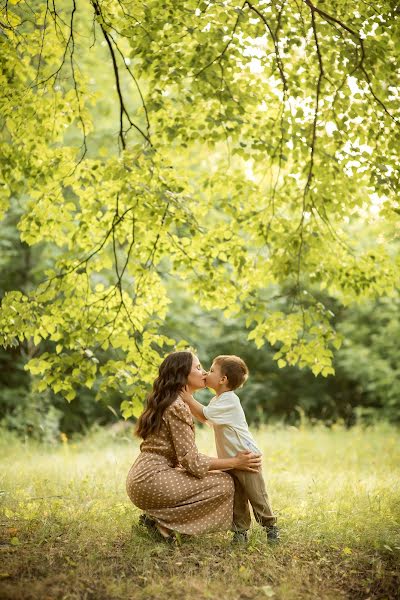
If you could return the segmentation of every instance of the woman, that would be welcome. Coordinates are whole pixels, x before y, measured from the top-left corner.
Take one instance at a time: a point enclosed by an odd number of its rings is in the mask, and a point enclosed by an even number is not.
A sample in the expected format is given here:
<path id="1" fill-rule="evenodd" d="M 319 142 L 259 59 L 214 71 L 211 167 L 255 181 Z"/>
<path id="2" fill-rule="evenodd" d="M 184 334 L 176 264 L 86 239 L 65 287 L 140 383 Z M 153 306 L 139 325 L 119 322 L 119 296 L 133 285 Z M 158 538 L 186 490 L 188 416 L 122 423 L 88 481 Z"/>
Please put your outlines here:
<path id="1" fill-rule="evenodd" d="M 134 504 L 146 512 L 141 518 L 142 523 L 157 530 L 166 539 L 170 538 L 173 530 L 185 534 L 196 534 L 221 529 L 230 529 L 232 522 L 234 485 L 231 477 L 220 471 L 232 469 L 255 470 L 261 465 L 261 458 L 249 452 L 241 452 L 232 458 L 212 458 L 199 453 L 195 444 L 194 425 L 190 411 L 179 395 L 186 386 L 190 393 L 205 386 L 205 374 L 197 357 L 190 352 L 175 352 L 166 357 L 159 369 L 159 376 L 155 381 L 145 409 L 137 422 L 137 435 L 143 439 L 140 448 L 140 454 L 130 470 L 127 479 L 127 493 Z"/>

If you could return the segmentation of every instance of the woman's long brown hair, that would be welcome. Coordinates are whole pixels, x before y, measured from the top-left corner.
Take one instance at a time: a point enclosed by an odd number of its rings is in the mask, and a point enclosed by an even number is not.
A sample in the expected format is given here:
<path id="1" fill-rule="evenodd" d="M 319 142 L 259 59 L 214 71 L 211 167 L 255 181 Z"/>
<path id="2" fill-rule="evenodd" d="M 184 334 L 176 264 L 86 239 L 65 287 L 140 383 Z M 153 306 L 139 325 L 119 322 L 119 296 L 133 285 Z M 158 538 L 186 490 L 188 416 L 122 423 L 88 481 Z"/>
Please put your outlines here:
<path id="1" fill-rule="evenodd" d="M 172 353 L 166 357 L 159 367 L 159 374 L 154 382 L 152 391 L 147 400 L 147 405 L 144 411 L 139 418 L 136 427 L 136 435 L 144 439 L 148 437 L 151 433 L 157 433 L 160 428 L 163 414 L 166 408 L 175 400 L 186 384 L 191 370 L 193 359 L 193 353 L 186 351 Z"/>

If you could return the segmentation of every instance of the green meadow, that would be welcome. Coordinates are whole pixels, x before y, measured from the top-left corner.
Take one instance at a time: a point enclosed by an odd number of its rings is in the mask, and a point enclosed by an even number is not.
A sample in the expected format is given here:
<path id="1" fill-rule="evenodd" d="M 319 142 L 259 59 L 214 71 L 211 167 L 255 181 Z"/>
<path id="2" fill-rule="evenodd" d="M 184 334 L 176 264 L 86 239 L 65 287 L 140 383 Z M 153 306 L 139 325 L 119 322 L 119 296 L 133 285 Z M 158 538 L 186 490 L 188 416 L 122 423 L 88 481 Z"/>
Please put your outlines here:
<path id="1" fill-rule="evenodd" d="M 138 444 L 131 431 L 94 431 L 81 439 L 69 440 L 65 437 L 57 447 L 18 441 L 7 432 L 2 433 L 0 445 L 1 467 L 1 489 L 0 596 L 3 600 L 164 599 L 209 598 L 296 600 L 306 598 L 393 599 L 399 597 L 400 579 L 400 447 L 398 430 L 386 425 L 376 425 L 370 428 L 316 427 L 264 427 L 254 435 L 264 451 L 264 471 L 281 530 L 281 543 L 274 545 L 268 544 L 261 528 L 254 523 L 248 546 L 232 546 L 230 533 L 218 533 L 185 539 L 172 546 L 156 541 L 137 523 L 140 512 L 131 503 L 125 493 L 126 474 L 138 451 Z M 197 430 L 197 443 L 203 453 L 214 454 L 212 431 L 205 428 Z"/>

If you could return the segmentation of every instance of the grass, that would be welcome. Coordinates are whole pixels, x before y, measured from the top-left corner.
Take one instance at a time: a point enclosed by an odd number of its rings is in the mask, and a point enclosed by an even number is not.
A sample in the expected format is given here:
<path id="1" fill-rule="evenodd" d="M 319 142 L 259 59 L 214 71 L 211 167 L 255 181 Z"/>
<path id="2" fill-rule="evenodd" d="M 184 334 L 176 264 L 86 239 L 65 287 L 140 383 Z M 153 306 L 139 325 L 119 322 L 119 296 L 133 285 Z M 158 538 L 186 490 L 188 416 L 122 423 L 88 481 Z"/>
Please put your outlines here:
<path id="1" fill-rule="evenodd" d="M 262 530 L 254 524 L 248 548 L 231 546 L 230 533 L 210 534 L 182 541 L 181 545 L 173 547 L 154 541 L 137 523 L 139 512 L 130 502 L 125 493 L 125 477 L 139 449 L 131 433 L 96 432 L 77 442 L 66 441 L 54 448 L 19 442 L 3 431 L 0 443 L 0 508 L 0 599 L 5 600 L 90 600 L 213 599 L 296 600 L 309 598 L 392 599 L 400 597 L 400 448 L 398 431 L 383 424 L 370 428 L 264 428 L 255 434 L 263 450 L 265 475 L 282 532 L 282 542 L 276 546 L 267 545 Z M 198 445 L 202 452 L 214 454 L 212 432 L 206 428 L 198 431 Z"/>

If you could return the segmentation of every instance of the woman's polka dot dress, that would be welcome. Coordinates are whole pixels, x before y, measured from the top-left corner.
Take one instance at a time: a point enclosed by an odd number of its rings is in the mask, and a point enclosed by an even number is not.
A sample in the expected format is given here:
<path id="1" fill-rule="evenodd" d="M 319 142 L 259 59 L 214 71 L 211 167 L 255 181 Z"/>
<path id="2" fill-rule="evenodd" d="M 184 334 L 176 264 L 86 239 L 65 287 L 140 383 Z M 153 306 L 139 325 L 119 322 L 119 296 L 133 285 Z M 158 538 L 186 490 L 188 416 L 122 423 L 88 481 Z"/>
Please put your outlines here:
<path id="1" fill-rule="evenodd" d="M 165 410 L 159 433 L 148 436 L 140 446 L 141 453 L 130 470 L 127 479 L 127 493 L 134 504 L 163 526 L 184 534 L 198 534 L 222 529 L 229 530 L 232 524 L 234 485 L 232 478 L 226 473 L 208 470 L 211 458 L 199 453 L 195 444 L 194 423 L 189 408 L 179 397 Z"/>

